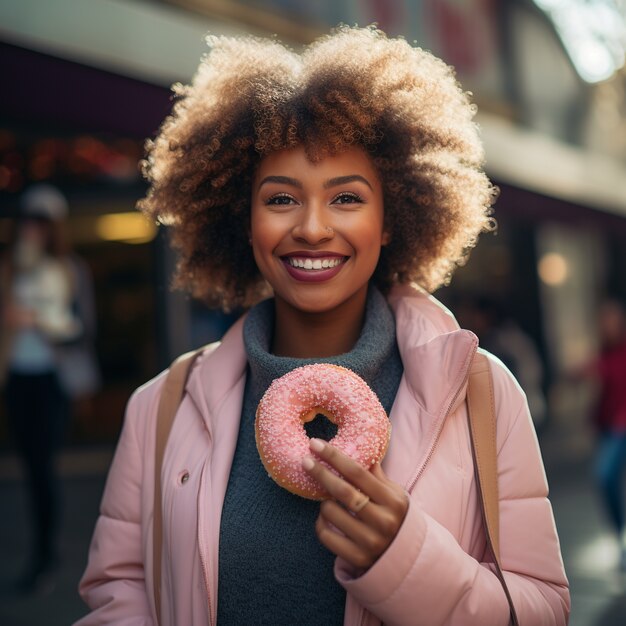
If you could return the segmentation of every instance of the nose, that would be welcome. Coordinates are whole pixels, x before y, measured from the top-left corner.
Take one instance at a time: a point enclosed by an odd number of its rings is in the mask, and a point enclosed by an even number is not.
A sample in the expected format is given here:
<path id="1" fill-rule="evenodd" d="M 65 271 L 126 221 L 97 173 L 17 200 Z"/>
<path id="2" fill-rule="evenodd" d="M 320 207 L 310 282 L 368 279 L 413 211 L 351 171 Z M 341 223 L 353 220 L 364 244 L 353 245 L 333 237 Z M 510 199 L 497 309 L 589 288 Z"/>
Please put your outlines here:
<path id="1" fill-rule="evenodd" d="M 330 225 L 324 211 L 323 207 L 310 205 L 303 207 L 298 216 L 299 219 L 292 229 L 292 234 L 295 239 L 311 245 L 315 245 L 330 240 L 334 235 L 334 230 Z"/>

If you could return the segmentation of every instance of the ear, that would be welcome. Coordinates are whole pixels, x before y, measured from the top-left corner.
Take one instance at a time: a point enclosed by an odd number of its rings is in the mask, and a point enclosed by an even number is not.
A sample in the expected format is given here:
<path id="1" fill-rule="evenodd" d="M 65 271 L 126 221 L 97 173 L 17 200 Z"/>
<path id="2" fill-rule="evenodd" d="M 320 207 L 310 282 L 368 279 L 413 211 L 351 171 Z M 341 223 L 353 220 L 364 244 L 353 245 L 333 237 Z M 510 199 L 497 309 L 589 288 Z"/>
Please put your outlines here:
<path id="1" fill-rule="evenodd" d="M 381 244 L 383 246 L 385 246 L 389 244 L 391 240 L 391 236 L 389 232 L 385 230 L 382 235 Z"/>

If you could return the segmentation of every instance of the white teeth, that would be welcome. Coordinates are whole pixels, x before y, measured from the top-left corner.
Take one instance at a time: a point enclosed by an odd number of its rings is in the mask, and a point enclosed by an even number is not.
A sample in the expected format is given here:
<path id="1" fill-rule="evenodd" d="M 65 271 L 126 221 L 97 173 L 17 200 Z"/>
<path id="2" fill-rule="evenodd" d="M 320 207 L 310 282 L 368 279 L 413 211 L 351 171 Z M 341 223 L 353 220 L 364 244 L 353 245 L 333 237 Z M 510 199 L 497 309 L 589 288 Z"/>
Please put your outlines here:
<path id="1" fill-rule="evenodd" d="M 288 257 L 289 264 L 294 267 L 309 270 L 318 270 L 336 267 L 342 262 L 342 259 L 338 257 L 326 258 L 322 259 L 318 258 L 314 259 L 310 258 L 302 258 Z"/>

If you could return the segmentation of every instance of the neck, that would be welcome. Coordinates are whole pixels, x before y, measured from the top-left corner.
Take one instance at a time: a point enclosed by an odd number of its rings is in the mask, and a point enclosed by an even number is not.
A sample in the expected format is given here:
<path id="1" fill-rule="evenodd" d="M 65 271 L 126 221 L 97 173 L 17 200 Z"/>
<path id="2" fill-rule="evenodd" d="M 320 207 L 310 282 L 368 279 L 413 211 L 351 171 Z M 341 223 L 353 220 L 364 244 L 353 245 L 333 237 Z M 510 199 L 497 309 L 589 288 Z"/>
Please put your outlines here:
<path id="1" fill-rule="evenodd" d="M 297 358 L 324 358 L 346 353 L 352 350 L 360 335 L 364 323 L 367 288 L 364 288 L 337 308 L 322 312 L 307 312 L 296 309 L 282 299 L 275 298 L 275 321 L 272 351 L 273 355 Z"/>

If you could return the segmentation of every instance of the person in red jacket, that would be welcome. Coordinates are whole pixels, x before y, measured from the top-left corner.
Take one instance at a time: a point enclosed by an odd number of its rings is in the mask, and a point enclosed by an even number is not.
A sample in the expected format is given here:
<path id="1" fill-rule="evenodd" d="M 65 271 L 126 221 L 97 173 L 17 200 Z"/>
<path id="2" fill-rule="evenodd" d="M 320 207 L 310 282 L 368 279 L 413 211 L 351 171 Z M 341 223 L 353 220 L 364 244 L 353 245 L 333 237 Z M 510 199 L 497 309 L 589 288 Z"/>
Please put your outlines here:
<path id="1" fill-rule="evenodd" d="M 624 511 L 623 480 L 624 467 L 626 463 L 626 313 L 623 306 L 616 301 L 605 301 L 599 310 L 598 323 L 601 346 L 598 358 L 589 366 L 588 373 L 596 377 L 599 383 L 599 394 L 594 420 L 599 436 L 599 444 L 596 460 L 595 473 L 611 522 L 621 541 L 621 568 L 626 570 L 626 543 Z"/>

